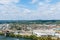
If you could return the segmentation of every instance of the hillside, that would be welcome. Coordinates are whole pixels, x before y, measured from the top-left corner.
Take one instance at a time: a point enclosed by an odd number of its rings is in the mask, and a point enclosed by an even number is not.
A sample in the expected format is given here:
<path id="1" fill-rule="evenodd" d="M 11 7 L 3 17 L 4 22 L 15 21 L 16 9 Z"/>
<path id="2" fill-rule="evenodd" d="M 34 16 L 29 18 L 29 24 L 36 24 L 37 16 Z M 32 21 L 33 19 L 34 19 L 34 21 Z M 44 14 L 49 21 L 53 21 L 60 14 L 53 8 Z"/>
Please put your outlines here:
<path id="1" fill-rule="evenodd" d="M 0 24 L 9 23 L 15 23 L 26 24 L 34 24 L 32 23 L 41 24 L 60 24 L 60 20 L 0 20 Z"/>

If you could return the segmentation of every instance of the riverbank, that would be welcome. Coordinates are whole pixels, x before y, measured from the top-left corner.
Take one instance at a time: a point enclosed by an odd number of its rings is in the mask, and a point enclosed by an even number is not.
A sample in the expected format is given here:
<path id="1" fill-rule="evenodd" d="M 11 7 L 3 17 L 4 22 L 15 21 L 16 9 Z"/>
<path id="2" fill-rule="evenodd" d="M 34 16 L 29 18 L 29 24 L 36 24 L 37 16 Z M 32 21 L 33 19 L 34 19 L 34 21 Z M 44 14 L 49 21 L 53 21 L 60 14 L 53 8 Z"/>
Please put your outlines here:
<path id="1" fill-rule="evenodd" d="M 48 36 L 50 35 L 38 37 L 35 35 L 29 35 L 31 36 L 27 35 L 19 35 L 21 34 L 16 35 L 12 33 L 10 33 L 8 37 L 7 35 L 6 37 L 17 38 L 22 38 L 34 40 L 60 40 L 60 38 L 58 37 Z M 0 33 L 1 36 L 4 36 L 4 33 Z"/>
<path id="2" fill-rule="evenodd" d="M 0 36 L 0 40 L 31 40 L 31 39 L 19 38 L 14 38 L 10 37 Z"/>
<path id="3" fill-rule="evenodd" d="M 38 37 L 34 35 L 29 35 L 31 36 L 25 35 L 21 35 L 17 34 L 19 35 L 10 34 L 9 37 L 16 38 L 22 38 L 34 40 L 60 40 L 60 38 L 51 36 L 44 36 Z"/>

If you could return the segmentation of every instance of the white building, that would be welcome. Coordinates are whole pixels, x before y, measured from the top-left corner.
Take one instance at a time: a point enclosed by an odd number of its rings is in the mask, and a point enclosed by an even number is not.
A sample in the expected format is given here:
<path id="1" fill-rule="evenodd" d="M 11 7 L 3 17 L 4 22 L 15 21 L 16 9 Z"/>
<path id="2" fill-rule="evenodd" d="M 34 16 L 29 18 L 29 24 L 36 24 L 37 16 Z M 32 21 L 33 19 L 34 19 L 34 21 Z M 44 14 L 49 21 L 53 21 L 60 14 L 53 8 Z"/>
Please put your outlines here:
<path id="1" fill-rule="evenodd" d="M 51 30 L 33 30 L 33 34 L 39 36 L 45 36 L 50 35 L 54 36 L 55 35 L 55 31 Z"/>
<path id="2" fill-rule="evenodd" d="M 58 33 L 56 33 L 55 36 L 60 38 L 60 34 Z"/>

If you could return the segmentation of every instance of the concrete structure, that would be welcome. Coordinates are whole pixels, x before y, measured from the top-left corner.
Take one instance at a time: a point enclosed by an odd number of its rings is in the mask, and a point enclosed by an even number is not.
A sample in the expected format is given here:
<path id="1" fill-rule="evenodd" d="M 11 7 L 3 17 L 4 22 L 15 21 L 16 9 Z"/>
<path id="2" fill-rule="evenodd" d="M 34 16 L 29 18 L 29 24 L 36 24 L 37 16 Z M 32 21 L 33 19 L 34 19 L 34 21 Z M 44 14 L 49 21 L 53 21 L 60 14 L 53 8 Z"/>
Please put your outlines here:
<path id="1" fill-rule="evenodd" d="M 45 36 L 50 35 L 54 36 L 55 35 L 55 31 L 51 30 L 33 30 L 33 34 L 39 36 Z"/>
<path id="2" fill-rule="evenodd" d="M 60 38 L 60 34 L 58 33 L 56 33 L 55 36 Z"/>

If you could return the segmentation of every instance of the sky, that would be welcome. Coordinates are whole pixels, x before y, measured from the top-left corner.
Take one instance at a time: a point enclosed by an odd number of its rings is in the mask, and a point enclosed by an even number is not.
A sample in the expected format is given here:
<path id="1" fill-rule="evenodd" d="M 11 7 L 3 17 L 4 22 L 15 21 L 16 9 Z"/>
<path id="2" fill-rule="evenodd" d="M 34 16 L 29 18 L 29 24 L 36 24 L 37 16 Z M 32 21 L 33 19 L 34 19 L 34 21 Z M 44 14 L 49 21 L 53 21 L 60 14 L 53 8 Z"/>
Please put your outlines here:
<path id="1" fill-rule="evenodd" d="M 0 0 L 0 20 L 60 20 L 60 0 Z"/>

